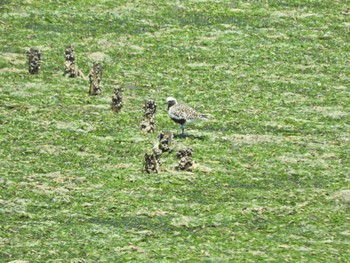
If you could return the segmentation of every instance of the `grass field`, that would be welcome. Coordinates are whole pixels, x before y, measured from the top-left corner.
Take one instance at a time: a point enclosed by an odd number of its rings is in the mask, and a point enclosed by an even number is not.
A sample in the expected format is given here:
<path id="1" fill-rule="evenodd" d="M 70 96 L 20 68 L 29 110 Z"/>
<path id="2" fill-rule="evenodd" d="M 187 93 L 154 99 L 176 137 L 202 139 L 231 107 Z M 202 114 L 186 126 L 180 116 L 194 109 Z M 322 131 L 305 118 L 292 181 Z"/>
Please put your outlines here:
<path id="1" fill-rule="evenodd" d="M 98 0 L 88 1 L 0 0 L 0 262 L 177 262 L 347 262 L 350 257 L 350 6 L 348 0 L 238 1 L 126 1 Z M 165 104 L 167 96 L 173 96 L 202 113 L 211 114 L 210 121 L 189 125 L 185 131 L 194 136 L 174 138 L 173 153 L 162 155 L 161 171 L 155 175 L 143 172 L 143 155 L 155 146 L 160 131 L 180 132 L 179 127 L 168 118 Z M 140 132 L 143 104 L 148 97 L 157 101 L 156 133 L 146 135 Z M 84 78 L 63 78 L 64 50 L 69 44 L 75 48 L 77 65 L 85 74 Z M 103 64 L 102 95 L 88 96 L 89 84 L 87 76 L 94 60 Z M 193 172 L 176 171 L 176 151 L 184 147 L 192 147 L 195 167 Z M 29 75 L 26 49 L 38 47 L 43 54 L 40 75 Z M 110 110 L 111 96 L 116 85 L 124 86 L 124 106 L 121 113 L 115 114 Z"/>

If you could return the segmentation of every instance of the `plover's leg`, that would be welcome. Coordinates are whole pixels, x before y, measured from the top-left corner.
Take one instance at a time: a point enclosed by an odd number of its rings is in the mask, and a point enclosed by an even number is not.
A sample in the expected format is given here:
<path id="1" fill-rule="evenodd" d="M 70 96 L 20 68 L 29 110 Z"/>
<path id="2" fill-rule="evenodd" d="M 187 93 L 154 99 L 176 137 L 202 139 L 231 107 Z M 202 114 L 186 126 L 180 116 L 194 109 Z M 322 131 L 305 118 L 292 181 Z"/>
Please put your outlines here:
<path id="1" fill-rule="evenodd" d="M 184 125 L 179 126 L 181 127 L 182 133 L 183 135 L 184 133 Z"/>

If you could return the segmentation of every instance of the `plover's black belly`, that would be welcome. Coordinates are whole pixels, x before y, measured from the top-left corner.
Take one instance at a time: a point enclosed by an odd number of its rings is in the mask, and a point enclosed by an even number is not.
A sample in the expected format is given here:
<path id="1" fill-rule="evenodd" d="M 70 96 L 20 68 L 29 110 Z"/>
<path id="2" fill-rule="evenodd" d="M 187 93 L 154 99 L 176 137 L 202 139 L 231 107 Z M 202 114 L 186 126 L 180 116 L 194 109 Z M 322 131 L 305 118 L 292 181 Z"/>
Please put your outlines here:
<path id="1" fill-rule="evenodd" d="M 180 118 L 181 119 L 178 118 L 170 117 L 173 121 L 180 124 L 180 125 L 184 125 L 186 123 L 186 119 Z"/>

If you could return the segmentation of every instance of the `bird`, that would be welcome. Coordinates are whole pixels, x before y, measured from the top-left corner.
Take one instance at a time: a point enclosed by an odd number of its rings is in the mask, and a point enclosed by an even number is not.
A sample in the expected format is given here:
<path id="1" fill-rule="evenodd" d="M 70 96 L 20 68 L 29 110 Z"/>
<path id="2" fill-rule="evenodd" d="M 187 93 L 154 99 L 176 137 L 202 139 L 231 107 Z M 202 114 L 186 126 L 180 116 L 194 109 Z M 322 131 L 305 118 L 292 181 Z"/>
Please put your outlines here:
<path id="1" fill-rule="evenodd" d="M 167 98 L 168 110 L 168 114 L 171 119 L 175 122 L 181 125 L 182 134 L 184 134 L 184 125 L 198 120 L 208 120 L 206 115 L 197 112 L 192 108 L 184 104 L 182 104 L 178 103 L 176 99 L 173 97 L 169 97 Z"/>

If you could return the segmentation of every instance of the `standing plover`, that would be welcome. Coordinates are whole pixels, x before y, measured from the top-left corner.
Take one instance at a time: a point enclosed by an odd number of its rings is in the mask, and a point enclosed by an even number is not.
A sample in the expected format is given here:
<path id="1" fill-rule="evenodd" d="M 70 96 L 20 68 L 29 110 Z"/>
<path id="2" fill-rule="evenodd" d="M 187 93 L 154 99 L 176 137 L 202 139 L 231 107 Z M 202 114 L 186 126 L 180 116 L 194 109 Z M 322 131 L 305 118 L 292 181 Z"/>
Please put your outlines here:
<path id="1" fill-rule="evenodd" d="M 175 122 L 180 124 L 181 126 L 182 134 L 184 134 L 184 126 L 186 123 L 190 123 L 197 120 L 207 120 L 206 116 L 197 112 L 192 108 L 184 104 L 182 104 L 178 103 L 176 99 L 172 97 L 168 97 L 167 99 L 168 107 L 168 114 L 171 119 Z"/>

